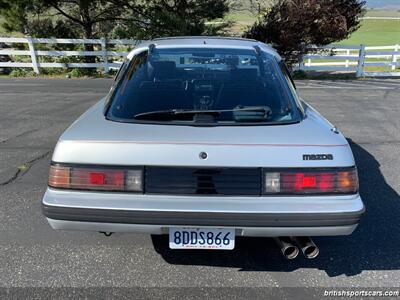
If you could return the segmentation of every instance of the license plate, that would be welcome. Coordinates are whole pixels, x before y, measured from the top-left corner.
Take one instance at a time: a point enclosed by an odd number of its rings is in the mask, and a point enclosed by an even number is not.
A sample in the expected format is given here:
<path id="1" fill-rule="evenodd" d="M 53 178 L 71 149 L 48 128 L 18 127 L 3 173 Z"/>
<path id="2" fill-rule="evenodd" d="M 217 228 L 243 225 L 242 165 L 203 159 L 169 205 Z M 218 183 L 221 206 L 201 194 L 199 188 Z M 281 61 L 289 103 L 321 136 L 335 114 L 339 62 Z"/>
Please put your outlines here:
<path id="1" fill-rule="evenodd" d="M 235 229 L 201 228 L 191 228 L 175 227 L 173 228 L 169 228 L 169 247 L 172 249 L 199 249 L 222 250 L 231 250 L 234 248 L 235 238 Z"/>

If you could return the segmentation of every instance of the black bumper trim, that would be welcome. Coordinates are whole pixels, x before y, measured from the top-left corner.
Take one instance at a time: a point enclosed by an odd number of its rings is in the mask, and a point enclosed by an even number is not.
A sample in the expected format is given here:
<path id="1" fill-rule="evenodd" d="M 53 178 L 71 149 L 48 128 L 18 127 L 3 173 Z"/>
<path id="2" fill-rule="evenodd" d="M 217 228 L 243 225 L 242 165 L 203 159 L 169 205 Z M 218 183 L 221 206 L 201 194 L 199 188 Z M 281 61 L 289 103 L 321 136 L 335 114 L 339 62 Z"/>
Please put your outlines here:
<path id="1" fill-rule="evenodd" d="M 42 205 L 43 214 L 48 218 L 58 220 L 89 222 L 112 223 L 162 225 L 206 226 L 259 227 L 304 227 L 337 226 L 354 225 L 358 223 L 361 216 L 366 209 L 357 212 L 345 213 L 304 213 L 296 214 L 256 213 L 226 213 L 184 212 L 152 211 L 139 211 L 85 208 L 75 208 L 44 205 Z"/>

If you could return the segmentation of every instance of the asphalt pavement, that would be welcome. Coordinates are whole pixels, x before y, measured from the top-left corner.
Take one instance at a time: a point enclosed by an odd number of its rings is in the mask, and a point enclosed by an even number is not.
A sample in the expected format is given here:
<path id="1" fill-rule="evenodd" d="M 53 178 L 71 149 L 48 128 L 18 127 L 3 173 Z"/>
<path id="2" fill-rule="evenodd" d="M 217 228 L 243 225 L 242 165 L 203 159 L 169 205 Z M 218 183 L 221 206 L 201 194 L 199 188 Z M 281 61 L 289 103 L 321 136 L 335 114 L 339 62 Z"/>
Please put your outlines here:
<path id="1" fill-rule="evenodd" d="M 41 213 L 41 199 L 45 191 L 51 153 L 60 134 L 81 114 L 109 91 L 112 79 L 35 79 L 0 79 L 0 288 L 0 299 L 5 287 L 31 294 L 30 287 L 55 288 L 71 287 L 90 288 L 100 293 L 105 293 L 100 288 L 140 288 L 135 295 L 174 297 L 175 291 L 182 296 L 204 295 L 213 291 L 221 297 L 230 293 L 239 297 L 244 296 L 242 287 L 253 288 L 252 295 L 262 295 L 270 287 L 284 299 L 290 293 L 276 288 L 287 287 L 295 294 L 305 292 L 293 288 L 304 287 L 321 288 L 316 293 L 334 288 L 359 288 L 399 289 L 400 281 L 400 79 L 379 79 L 334 81 L 330 80 L 297 80 L 299 94 L 345 134 L 351 143 L 359 172 L 361 192 L 367 211 L 358 228 L 351 236 L 333 237 L 319 237 L 314 239 L 321 249 L 319 257 L 311 261 L 300 256 L 292 262 L 284 260 L 274 242 L 267 238 L 239 238 L 234 251 L 193 251 L 169 250 L 165 237 L 153 238 L 140 234 L 115 234 L 110 237 L 91 232 L 62 232 L 52 230 Z M 128 294 L 132 289 L 119 289 Z M 156 289 L 160 287 L 173 289 Z"/>

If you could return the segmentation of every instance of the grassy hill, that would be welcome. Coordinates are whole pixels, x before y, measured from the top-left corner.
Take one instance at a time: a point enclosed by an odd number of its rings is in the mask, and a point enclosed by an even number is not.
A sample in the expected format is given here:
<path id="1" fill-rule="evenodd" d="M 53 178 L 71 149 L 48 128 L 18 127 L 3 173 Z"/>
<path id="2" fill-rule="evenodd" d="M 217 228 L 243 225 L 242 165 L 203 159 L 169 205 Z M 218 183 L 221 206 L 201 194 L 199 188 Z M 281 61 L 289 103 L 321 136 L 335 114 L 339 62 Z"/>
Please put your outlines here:
<path id="1" fill-rule="evenodd" d="M 372 19 L 364 19 L 359 30 L 351 35 L 350 38 L 339 43 L 345 45 L 355 45 L 359 44 L 374 45 L 378 46 L 383 45 L 389 45 L 400 44 L 400 19 L 378 19 L 380 20 Z M 231 13 L 227 16 L 227 20 L 231 20 L 236 22 L 232 29 L 232 33 L 238 35 L 244 30 L 256 21 L 256 16 L 252 15 L 246 11 L 236 12 Z M 391 17 L 400 18 L 400 10 L 392 10 L 372 9 L 367 11 L 366 17 Z"/>
<path id="2" fill-rule="evenodd" d="M 394 20 L 383 20 L 367 19 L 362 21 L 362 24 L 359 30 L 352 34 L 349 39 L 343 41 L 338 44 L 345 45 L 355 45 L 362 44 L 379 46 L 384 45 L 389 45 L 400 44 L 400 19 Z"/>

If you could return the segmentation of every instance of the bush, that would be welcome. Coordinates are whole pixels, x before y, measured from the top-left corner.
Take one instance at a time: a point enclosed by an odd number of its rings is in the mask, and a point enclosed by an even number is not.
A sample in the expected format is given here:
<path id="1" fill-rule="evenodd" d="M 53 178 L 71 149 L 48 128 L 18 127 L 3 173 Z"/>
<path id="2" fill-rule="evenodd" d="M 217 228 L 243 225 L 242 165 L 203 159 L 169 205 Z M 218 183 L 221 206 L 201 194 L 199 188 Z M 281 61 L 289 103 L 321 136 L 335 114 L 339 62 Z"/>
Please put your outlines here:
<path id="1" fill-rule="evenodd" d="M 35 71 L 25 69 L 23 68 L 17 68 L 12 70 L 9 75 L 11 77 L 30 77 L 37 76 L 37 74 L 33 72 Z"/>
<path id="2" fill-rule="evenodd" d="M 301 70 L 298 70 L 294 71 L 292 76 L 294 80 L 295 79 L 304 79 L 308 78 L 308 77 L 305 71 Z"/>
<path id="3" fill-rule="evenodd" d="M 41 68 L 40 69 L 40 74 L 43 75 L 61 75 L 66 73 L 66 69 L 64 68 L 51 68 L 43 67 Z"/>
<path id="4" fill-rule="evenodd" d="M 108 75 L 111 76 L 115 76 L 117 74 L 118 70 L 116 69 L 109 69 Z"/>
<path id="5" fill-rule="evenodd" d="M 70 75 L 72 77 L 87 77 L 96 76 L 96 69 L 82 68 L 74 68 L 67 74 Z"/>

